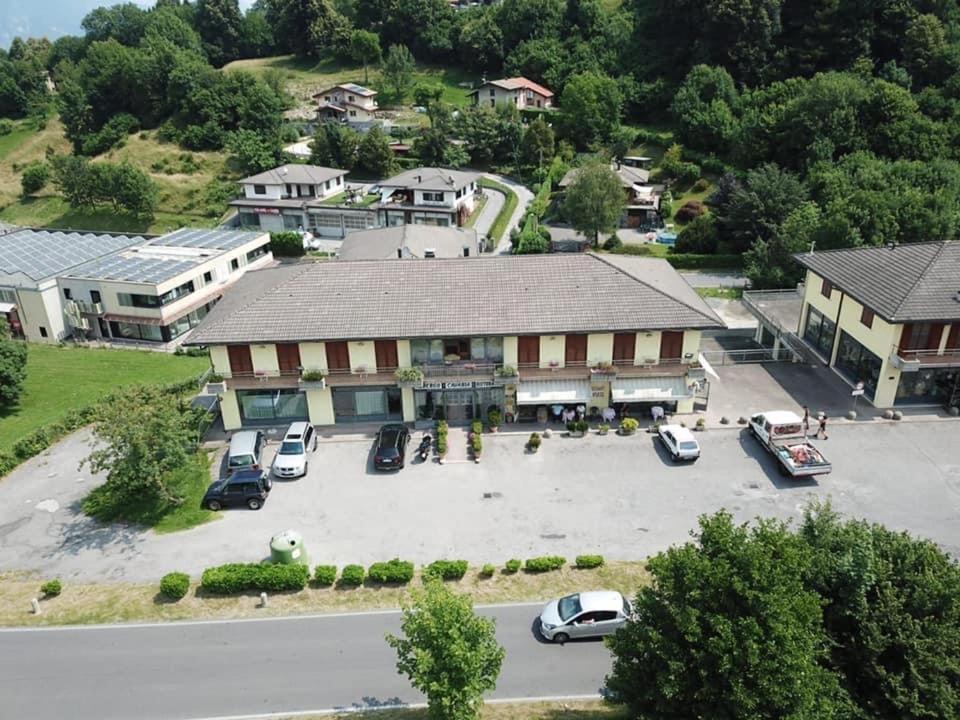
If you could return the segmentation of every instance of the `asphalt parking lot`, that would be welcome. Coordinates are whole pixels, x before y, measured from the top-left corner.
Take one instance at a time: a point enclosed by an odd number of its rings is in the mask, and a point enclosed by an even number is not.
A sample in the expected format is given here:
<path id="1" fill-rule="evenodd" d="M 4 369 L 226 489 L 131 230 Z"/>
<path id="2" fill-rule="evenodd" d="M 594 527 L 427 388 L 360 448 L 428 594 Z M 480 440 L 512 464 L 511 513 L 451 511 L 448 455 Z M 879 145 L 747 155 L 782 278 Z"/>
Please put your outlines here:
<path id="1" fill-rule="evenodd" d="M 86 432 L 72 436 L 0 481 L 0 568 L 33 570 L 65 579 L 153 581 L 172 569 L 198 574 L 207 566 L 232 561 L 258 561 L 267 555 L 270 535 L 289 528 L 303 532 L 312 562 L 367 564 L 397 556 L 422 563 L 445 557 L 500 563 L 511 557 L 598 552 L 611 559 L 638 559 L 687 539 L 700 514 L 726 508 L 745 521 L 757 516 L 798 517 L 810 498 L 830 498 L 839 511 L 933 539 L 955 556 L 960 554 L 960 466 L 957 421 L 837 425 L 827 441 L 816 441 L 835 467 L 832 475 L 796 482 L 779 476 L 772 459 L 741 429 L 710 430 L 699 435 L 704 455 L 695 465 L 674 465 L 648 435 L 569 438 L 554 434 L 534 456 L 524 450 L 526 434 L 503 433 L 486 438 L 482 464 L 410 462 L 402 472 L 376 473 L 371 466 L 372 439 L 321 442 L 305 479 L 277 482 L 263 510 L 242 509 L 223 511 L 221 519 L 185 532 L 160 536 L 134 528 L 98 526 L 79 513 L 79 501 L 99 479 L 75 468 L 88 449 Z M 420 434 L 413 433 L 411 456 Z"/>

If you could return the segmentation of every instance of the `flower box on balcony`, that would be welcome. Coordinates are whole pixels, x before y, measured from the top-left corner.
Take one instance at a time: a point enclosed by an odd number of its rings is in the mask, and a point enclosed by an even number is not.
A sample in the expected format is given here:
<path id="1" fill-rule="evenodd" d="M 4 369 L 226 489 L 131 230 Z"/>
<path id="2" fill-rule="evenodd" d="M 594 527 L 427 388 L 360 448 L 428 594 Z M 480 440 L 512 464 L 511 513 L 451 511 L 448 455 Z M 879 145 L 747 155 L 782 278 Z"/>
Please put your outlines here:
<path id="1" fill-rule="evenodd" d="M 591 377 L 601 379 L 617 377 L 617 369 L 612 364 L 606 363 L 600 363 L 595 366 L 590 368 L 590 373 Z"/>
<path id="2" fill-rule="evenodd" d="M 321 390 L 326 387 L 325 380 L 325 373 L 320 370 L 303 370 L 298 381 L 300 388 L 305 389 L 314 389 Z"/>
<path id="3" fill-rule="evenodd" d="M 205 393 L 209 395 L 223 395 L 226 391 L 226 382 L 222 380 L 217 381 L 206 382 Z"/>
<path id="4" fill-rule="evenodd" d="M 410 367 L 408 368 L 398 368 L 394 373 L 397 384 L 401 387 L 415 387 L 421 385 L 424 379 L 424 373 L 421 367 Z"/>
<path id="5" fill-rule="evenodd" d="M 519 374 L 517 369 L 512 366 L 497 367 L 494 373 L 494 385 L 506 385 L 514 383 L 519 380 Z"/>

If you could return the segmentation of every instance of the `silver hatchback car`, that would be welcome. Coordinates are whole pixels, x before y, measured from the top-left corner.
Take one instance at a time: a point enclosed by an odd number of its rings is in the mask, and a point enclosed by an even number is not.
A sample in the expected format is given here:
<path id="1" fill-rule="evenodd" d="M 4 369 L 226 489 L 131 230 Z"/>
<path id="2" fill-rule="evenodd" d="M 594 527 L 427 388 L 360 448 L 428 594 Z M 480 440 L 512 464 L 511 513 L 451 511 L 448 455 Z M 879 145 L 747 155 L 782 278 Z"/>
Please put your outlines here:
<path id="1" fill-rule="evenodd" d="M 571 595 L 552 601 L 545 606 L 540 616 L 540 632 L 545 639 L 562 644 L 570 639 L 602 636 L 611 634 L 623 626 L 632 615 L 631 604 L 617 591 L 591 591 Z"/>

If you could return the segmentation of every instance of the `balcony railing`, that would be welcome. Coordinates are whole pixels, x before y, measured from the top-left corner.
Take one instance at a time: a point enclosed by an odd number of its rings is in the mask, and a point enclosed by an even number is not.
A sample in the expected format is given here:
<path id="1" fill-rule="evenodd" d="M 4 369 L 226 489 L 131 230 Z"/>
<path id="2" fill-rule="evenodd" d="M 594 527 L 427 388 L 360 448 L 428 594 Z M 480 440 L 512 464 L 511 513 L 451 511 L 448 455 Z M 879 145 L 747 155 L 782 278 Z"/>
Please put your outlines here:
<path id="1" fill-rule="evenodd" d="M 892 366 L 905 372 L 917 371 L 924 368 L 941 368 L 960 367 L 960 348 L 947 348 L 942 352 L 938 350 L 901 348 L 897 346 L 893 346 L 891 351 L 890 362 Z"/>

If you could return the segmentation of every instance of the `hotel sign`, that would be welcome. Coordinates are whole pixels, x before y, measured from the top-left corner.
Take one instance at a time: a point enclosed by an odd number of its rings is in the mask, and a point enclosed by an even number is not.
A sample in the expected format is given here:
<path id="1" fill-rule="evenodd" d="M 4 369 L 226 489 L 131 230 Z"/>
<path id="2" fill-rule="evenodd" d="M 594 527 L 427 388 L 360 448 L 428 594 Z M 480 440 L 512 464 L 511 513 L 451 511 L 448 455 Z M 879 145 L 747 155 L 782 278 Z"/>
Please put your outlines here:
<path id="1" fill-rule="evenodd" d="M 419 385 L 417 389 L 430 390 L 449 390 L 472 389 L 481 389 L 495 387 L 494 382 L 487 380 L 475 380 L 473 381 L 458 381 L 436 382 L 424 382 Z"/>

